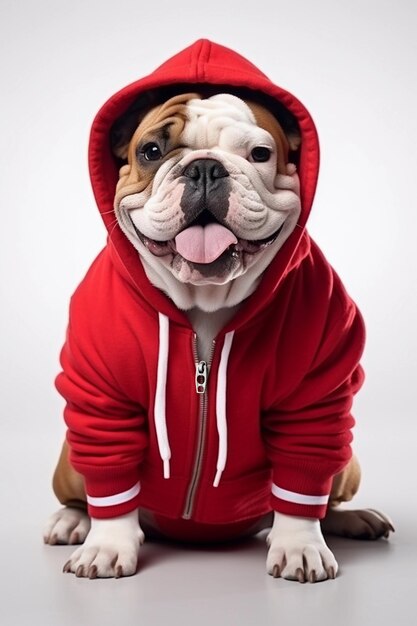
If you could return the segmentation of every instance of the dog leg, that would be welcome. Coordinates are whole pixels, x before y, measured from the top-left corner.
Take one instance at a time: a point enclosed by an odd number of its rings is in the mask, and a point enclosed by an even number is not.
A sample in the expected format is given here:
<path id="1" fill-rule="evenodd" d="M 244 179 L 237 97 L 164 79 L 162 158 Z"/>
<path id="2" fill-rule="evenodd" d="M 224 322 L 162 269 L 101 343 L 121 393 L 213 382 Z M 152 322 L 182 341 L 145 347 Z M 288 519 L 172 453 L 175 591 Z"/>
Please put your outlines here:
<path id="1" fill-rule="evenodd" d="M 77 577 L 94 578 L 119 578 L 123 576 L 130 576 L 136 572 L 139 549 L 144 540 L 144 534 L 139 524 L 138 511 L 133 511 L 125 515 L 106 520 L 90 519 L 86 512 L 86 497 L 83 477 L 73 468 L 69 459 L 70 449 L 65 441 L 53 478 L 53 489 L 58 499 L 65 507 L 57 512 L 49 519 L 44 532 L 44 541 L 50 545 L 85 543 L 76 550 L 64 566 L 64 572 L 73 572 Z"/>
<path id="2" fill-rule="evenodd" d="M 139 549 L 144 540 L 144 534 L 139 524 L 138 510 L 136 510 L 126 515 L 104 520 L 92 519 L 90 531 L 83 546 L 79 548 L 73 553 L 63 569 L 64 573 L 73 572 L 77 577 L 102 578 L 129 576 L 136 574 Z"/>
<path id="3" fill-rule="evenodd" d="M 86 496 L 83 477 L 73 469 L 69 459 L 69 445 L 64 442 L 53 480 L 53 489 L 59 501 L 66 506 L 50 517 L 44 532 L 44 541 L 50 545 L 85 543 L 76 550 L 65 565 L 63 571 L 75 573 L 77 577 L 102 578 L 128 576 L 136 572 L 139 549 L 144 540 L 144 534 L 139 524 L 138 511 L 136 510 L 126 515 L 106 520 L 90 519 L 86 512 Z"/>
<path id="4" fill-rule="evenodd" d="M 325 542 L 322 533 L 323 528 L 329 528 L 331 522 L 334 529 L 338 526 L 334 524 L 334 518 L 330 512 L 332 508 L 342 501 L 350 500 L 358 489 L 360 481 L 360 466 L 354 456 L 343 472 L 334 477 L 331 492 L 329 509 L 326 519 L 320 523 L 318 520 L 287 516 L 275 513 L 273 527 L 267 540 L 270 546 L 267 561 L 267 572 L 275 577 L 281 577 L 294 580 L 314 582 L 324 580 L 328 578 L 335 578 L 338 568 L 337 562 Z"/>
<path id="5" fill-rule="evenodd" d="M 326 544 L 322 535 L 319 520 L 290 516 L 275 512 L 273 526 L 271 531 L 267 538 L 269 549 L 267 559 L 267 572 L 275 578 L 280 577 L 290 580 L 312 583 L 335 578 L 338 570 L 338 565 L 332 553 Z"/>

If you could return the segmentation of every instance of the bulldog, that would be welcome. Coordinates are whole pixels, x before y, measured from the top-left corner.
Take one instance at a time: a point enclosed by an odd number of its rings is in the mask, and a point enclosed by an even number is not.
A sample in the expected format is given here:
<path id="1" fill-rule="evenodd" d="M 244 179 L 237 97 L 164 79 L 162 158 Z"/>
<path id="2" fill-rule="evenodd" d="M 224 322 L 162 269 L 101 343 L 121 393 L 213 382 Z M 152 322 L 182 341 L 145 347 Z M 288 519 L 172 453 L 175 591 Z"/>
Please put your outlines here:
<path id="1" fill-rule="evenodd" d="M 132 131 L 131 124 L 119 122 L 112 150 L 121 164 L 119 179 L 114 192 L 114 211 L 117 223 L 136 251 L 151 284 L 169 297 L 178 309 L 185 312 L 196 334 L 196 362 L 202 366 L 197 375 L 197 390 L 204 391 L 214 338 L 238 313 L 246 300 L 256 291 L 266 270 L 298 225 L 301 208 L 299 182 L 296 163 L 301 139 L 297 129 L 285 129 L 277 118 L 263 104 L 228 93 L 219 92 L 208 97 L 195 93 L 178 94 L 151 108 Z M 86 578 L 130 576 L 136 572 L 139 552 L 145 536 L 165 535 L 152 511 L 140 508 L 106 519 L 90 518 L 85 511 L 85 504 L 101 506 L 106 498 L 87 495 L 83 477 L 72 467 L 69 457 L 71 443 L 65 443 L 54 479 L 55 493 L 66 506 L 49 519 L 44 536 L 46 544 L 82 544 L 64 565 L 64 570 Z M 355 456 L 333 479 L 325 519 L 279 512 L 264 516 L 250 529 L 236 530 L 235 536 L 245 536 L 271 526 L 268 536 L 267 571 L 272 576 L 303 582 L 315 582 L 335 578 L 339 567 L 323 536 L 324 532 L 359 538 L 387 537 L 393 529 L 390 519 L 375 510 L 349 511 L 336 509 L 338 505 L 351 499 L 358 489 L 360 478 L 359 464 Z M 165 424 L 159 424 L 158 441 L 166 479 L 170 477 L 170 455 Z M 214 488 L 220 488 L 228 452 L 220 450 Z M 314 496 L 299 496 L 300 503 L 313 502 Z M 274 494 L 285 499 L 286 490 L 277 487 Z M 220 447 L 226 448 L 226 437 L 219 434 Z M 321 495 L 313 504 L 324 501 Z"/>

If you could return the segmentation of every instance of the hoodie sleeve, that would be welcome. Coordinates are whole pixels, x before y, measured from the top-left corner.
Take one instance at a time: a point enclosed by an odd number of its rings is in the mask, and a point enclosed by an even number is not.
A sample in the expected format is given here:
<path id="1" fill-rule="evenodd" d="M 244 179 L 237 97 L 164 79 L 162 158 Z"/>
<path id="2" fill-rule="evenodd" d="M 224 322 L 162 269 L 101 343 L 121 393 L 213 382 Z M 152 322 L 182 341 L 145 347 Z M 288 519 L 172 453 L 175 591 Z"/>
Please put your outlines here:
<path id="1" fill-rule="evenodd" d="M 139 469 L 147 444 L 146 414 L 137 398 L 129 392 L 129 379 L 140 381 L 135 387 L 140 388 L 141 357 L 137 350 L 133 360 L 131 356 L 132 351 L 126 349 L 128 341 L 131 346 L 134 339 L 123 330 L 122 322 L 113 316 L 111 300 L 107 297 L 107 307 L 100 300 L 100 293 L 91 293 L 88 280 L 78 288 L 71 301 L 69 325 L 65 344 L 61 353 L 62 372 L 56 378 L 56 388 L 66 401 L 64 416 L 67 427 L 67 438 L 71 453 L 70 460 L 74 469 L 84 476 L 89 514 L 96 518 L 107 518 L 121 515 L 129 512 L 137 507 L 140 488 Z"/>
<path id="2" fill-rule="evenodd" d="M 264 431 L 267 451 L 273 470 L 273 481 L 271 501 L 272 509 L 285 514 L 308 517 L 321 518 L 325 516 L 333 477 L 345 467 L 351 457 L 352 428 L 355 422 L 351 414 L 353 397 L 362 385 L 364 374 L 359 362 L 363 350 L 365 333 L 362 318 L 354 303 L 343 293 L 335 291 L 329 306 L 330 314 L 321 340 L 308 370 L 292 391 L 268 410 L 264 420 Z"/>

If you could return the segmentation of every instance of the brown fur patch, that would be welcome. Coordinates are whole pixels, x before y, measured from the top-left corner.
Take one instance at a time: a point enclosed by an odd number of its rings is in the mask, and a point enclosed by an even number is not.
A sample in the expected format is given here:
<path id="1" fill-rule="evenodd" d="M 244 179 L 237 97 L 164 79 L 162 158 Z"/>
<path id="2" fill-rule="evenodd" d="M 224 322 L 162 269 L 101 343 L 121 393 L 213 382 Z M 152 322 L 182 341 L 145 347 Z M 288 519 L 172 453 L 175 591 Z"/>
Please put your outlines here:
<path id="1" fill-rule="evenodd" d="M 127 163 L 121 167 L 115 197 L 115 207 L 123 197 L 142 192 L 152 181 L 156 171 L 164 160 L 164 158 L 154 163 L 150 162 L 146 168 L 138 166 L 136 152 L 137 146 L 141 143 L 154 141 L 160 137 L 162 129 L 166 129 L 168 134 L 167 147 L 165 158 L 171 157 L 176 149 L 180 144 L 180 138 L 184 128 L 187 117 L 186 110 L 186 102 L 193 98 L 201 98 L 197 93 L 186 93 L 171 98 L 161 105 L 155 107 L 148 112 L 135 131 L 128 145 L 123 146 L 118 149 L 118 157 L 127 158 Z"/>
<path id="2" fill-rule="evenodd" d="M 281 174 L 286 174 L 286 165 L 288 162 L 288 157 L 290 146 L 287 138 L 281 126 L 273 114 L 261 105 L 255 102 L 247 101 L 246 103 L 249 107 L 254 115 L 258 126 L 271 134 L 275 142 L 277 149 L 277 172 Z"/>

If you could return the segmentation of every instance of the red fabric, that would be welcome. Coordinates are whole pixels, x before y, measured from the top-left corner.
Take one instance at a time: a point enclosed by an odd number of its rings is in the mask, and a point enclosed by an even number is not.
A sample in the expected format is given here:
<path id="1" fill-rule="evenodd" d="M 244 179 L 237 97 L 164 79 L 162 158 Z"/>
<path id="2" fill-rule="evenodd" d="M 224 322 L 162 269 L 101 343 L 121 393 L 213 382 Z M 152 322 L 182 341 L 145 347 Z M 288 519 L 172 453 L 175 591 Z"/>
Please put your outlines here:
<path id="1" fill-rule="evenodd" d="M 131 85 L 112 97 L 99 112 L 92 126 L 89 155 L 91 179 L 96 200 L 110 234 L 106 248 L 98 256 L 72 298 L 67 339 L 61 355 L 62 370 L 55 384 L 67 402 L 65 414 L 74 467 L 85 477 L 88 496 L 102 498 L 127 491 L 140 481 L 141 492 L 129 502 L 113 506 L 88 507 L 94 517 L 114 517 L 140 506 L 168 518 L 182 518 L 195 455 L 198 428 L 199 399 L 194 384 L 193 331 L 185 315 L 148 282 L 136 251 L 114 222 L 112 207 L 118 168 L 109 150 L 109 134 L 112 123 L 143 91 L 174 82 L 205 82 L 247 87 L 267 93 L 284 103 L 298 118 L 302 134 L 302 148 L 299 169 L 302 199 L 301 226 L 305 224 L 312 203 L 318 174 L 319 152 L 315 127 L 306 109 L 291 95 L 274 85 L 254 66 L 234 52 L 202 39 L 166 62 L 151 75 Z M 351 456 L 352 398 L 362 383 L 363 373 L 358 363 L 364 344 L 364 325 L 355 305 L 347 295 L 339 279 L 305 229 L 297 228 L 274 259 L 256 291 L 217 338 L 208 384 L 207 427 L 202 469 L 191 519 L 203 524 L 222 524 L 255 519 L 274 509 L 288 514 L 323 517 L 326 505 L 295 504 L 271 495 L 272 482 L 285 490 L 307 496 L 328 495 L 332 476 L 343 468 Z M 158 311 L 170 317 L 170 334 L 167 391 L 167 427 L 172 454 L 170 479 L 164 479 L 153 419 L 158 353 Z M 235 330 L 228 366 L 227 397 L 228 449 L 227 464 L 218 488 L 213 488 L 218 446 L 215 407 L 217 374 L 225 332 Z"/>

